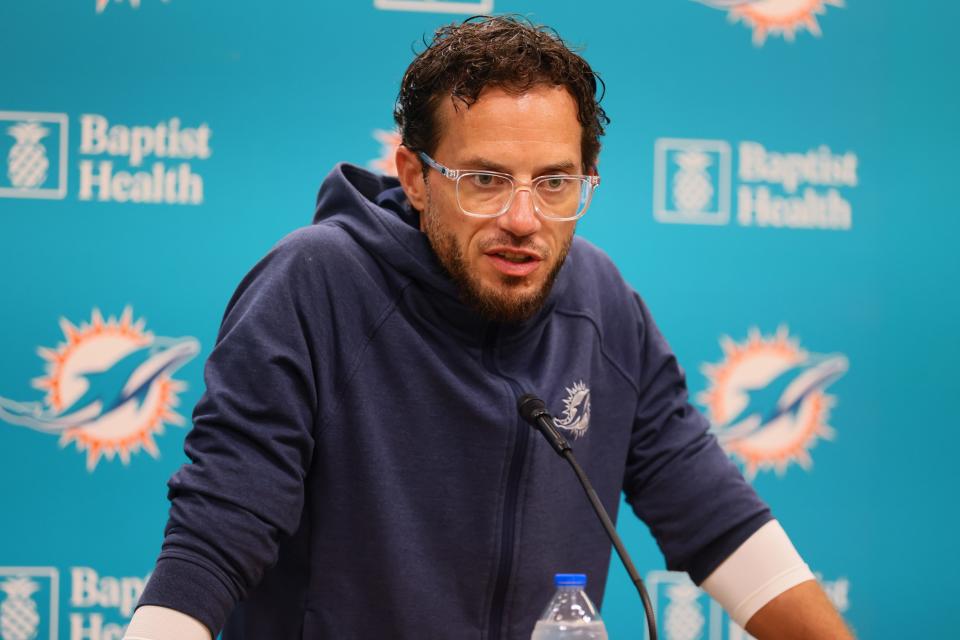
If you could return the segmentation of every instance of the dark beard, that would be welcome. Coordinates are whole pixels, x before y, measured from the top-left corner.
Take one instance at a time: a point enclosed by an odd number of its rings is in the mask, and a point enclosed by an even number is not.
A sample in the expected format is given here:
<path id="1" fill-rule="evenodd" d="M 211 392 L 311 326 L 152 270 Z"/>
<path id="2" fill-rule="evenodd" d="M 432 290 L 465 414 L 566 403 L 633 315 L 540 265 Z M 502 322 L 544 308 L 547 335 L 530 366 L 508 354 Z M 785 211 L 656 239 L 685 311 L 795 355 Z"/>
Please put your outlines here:
<path id="1" fill-rule="evenodd" d="M 513 294 L 513 287 L 522 284 L 524 277 L 502 276 L 503 290 L 485 290 L 467 267 L 463 254 L 454 236 L 446 232 L 437 224 L 438 214 L 432 211 L 428 202 L 428 210 L 423 214 L 426 235 L 441 265 L 454 283 L 463 302 L 487 320 L 504 323 L 519 323 L 532 317 L 540 310 L 548 297 L 557 276 L 565 260 L 572 242 L 572 236 L 561 248 L 559 257 L 539 290 L 533 294 L 525 296 Z M 520 243 L 513 242 L 517 247 Z"/>

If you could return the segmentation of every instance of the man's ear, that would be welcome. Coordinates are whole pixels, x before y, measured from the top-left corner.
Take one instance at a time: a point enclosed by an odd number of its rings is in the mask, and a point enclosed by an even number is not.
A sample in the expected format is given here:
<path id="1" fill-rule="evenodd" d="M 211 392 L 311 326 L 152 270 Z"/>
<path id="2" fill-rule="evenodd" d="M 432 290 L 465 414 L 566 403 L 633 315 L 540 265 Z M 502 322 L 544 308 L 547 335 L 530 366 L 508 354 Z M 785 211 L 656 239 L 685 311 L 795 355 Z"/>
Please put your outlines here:
<path id="1" fill-rule="evenodd" d="M 423 165 L 416 153 L 401 144 L 396 151 L 395 160 L 398 178 L 410 204 L 417 210 L 423 212 L 426 206 L 426 186 L 423 174 Z"/>

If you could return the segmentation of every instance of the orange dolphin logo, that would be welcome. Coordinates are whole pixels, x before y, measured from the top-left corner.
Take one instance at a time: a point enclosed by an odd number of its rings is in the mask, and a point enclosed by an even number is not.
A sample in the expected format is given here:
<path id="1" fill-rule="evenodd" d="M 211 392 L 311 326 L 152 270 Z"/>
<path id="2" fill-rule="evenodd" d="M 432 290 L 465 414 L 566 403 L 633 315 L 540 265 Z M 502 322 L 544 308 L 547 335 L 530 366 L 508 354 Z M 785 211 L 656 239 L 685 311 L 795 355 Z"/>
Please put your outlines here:
<path id="1" fill-rule="evenodd" d="M 844 0 L 698 0 L 702 3 L 715 8 L 728 11 L 728 16 L 732 22 L 743 22 L 753 29 L 753 44 L 761 47 L 769 35 L 779 35 L 792 43 L 798 30 L 805 30 L 818 38 L 822 33 L 816 16 L 826 13 L 826 6 L 844 7 Z"/>

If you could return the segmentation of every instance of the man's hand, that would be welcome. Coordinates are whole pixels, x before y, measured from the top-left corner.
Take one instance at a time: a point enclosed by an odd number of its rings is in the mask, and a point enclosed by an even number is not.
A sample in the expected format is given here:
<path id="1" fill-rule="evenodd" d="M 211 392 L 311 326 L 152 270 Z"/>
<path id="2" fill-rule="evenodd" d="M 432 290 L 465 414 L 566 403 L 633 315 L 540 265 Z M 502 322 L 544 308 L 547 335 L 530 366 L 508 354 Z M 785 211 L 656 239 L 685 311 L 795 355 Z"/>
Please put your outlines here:
<path id="1" fill-rule="evenodd" d="M 750 634 L 759 640 L 852 640 L 853 636 L 838 613 L 816 581 L 811 580 L 798 584 L 777 596 L 758 610 L 747 622 L 746 629 Z"/>

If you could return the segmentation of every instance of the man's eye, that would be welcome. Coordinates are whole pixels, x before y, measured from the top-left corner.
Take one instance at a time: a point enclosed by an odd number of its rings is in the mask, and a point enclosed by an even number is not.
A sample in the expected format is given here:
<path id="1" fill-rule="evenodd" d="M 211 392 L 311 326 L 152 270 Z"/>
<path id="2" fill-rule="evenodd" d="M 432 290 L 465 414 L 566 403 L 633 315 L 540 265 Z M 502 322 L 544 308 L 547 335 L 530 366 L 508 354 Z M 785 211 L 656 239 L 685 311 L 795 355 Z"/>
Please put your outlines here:
<path id="1" fill-rule="evenodd" d="M 571 185 L 573 182 L 563 177 L 550 177 L 541 182 L 542 189 L 548 192 L 558 192 L 562 191 Z"/>
<path id="2" fill-rule="evenodd" d="M 474 174 L 470 176 L 473 186 L 490 188 L 491 187 L 498 187 L 502 185 L 504 181 L 503 178 L 488 174 Z"/>

